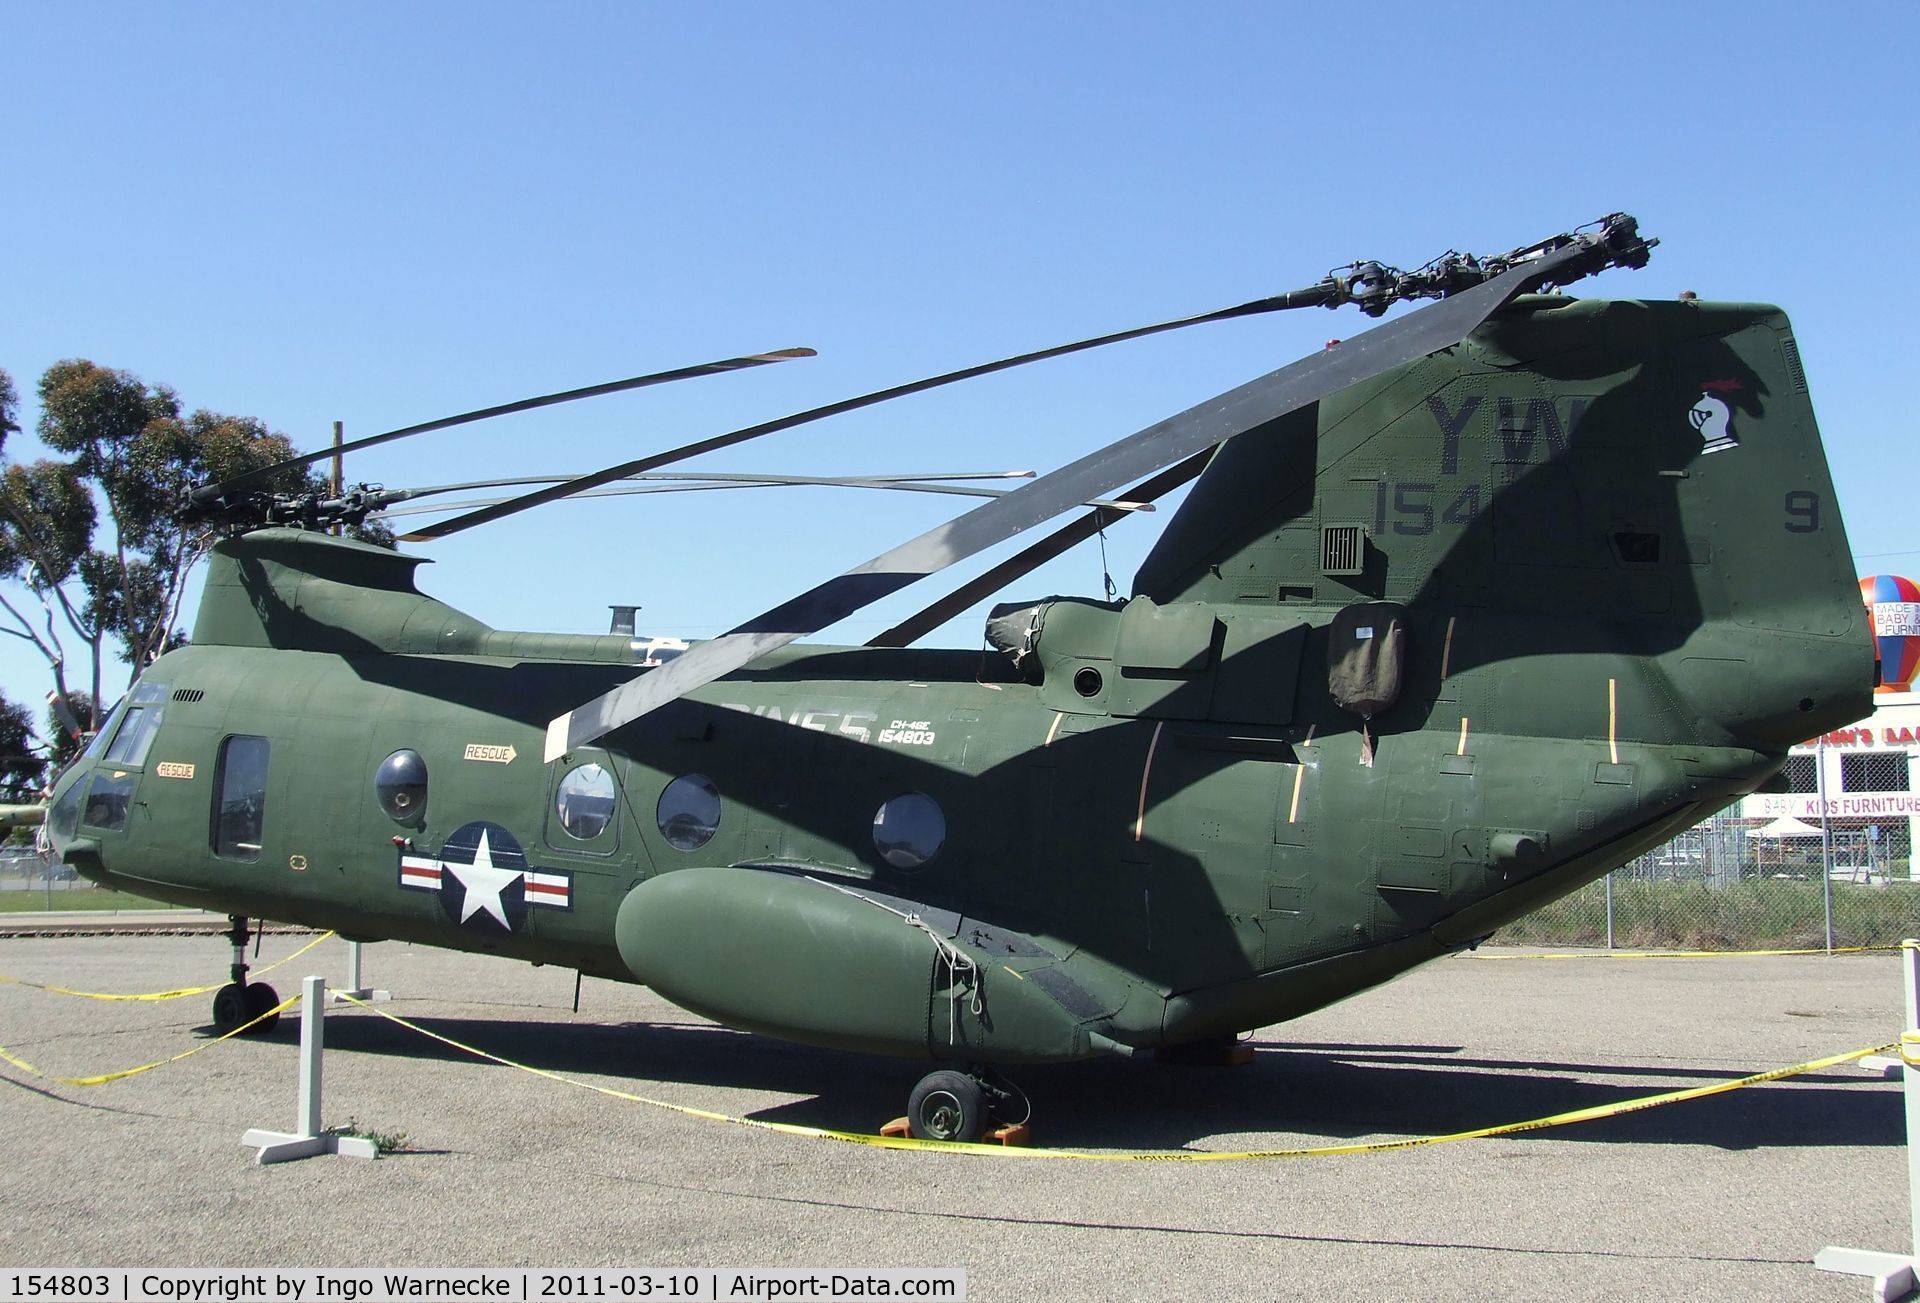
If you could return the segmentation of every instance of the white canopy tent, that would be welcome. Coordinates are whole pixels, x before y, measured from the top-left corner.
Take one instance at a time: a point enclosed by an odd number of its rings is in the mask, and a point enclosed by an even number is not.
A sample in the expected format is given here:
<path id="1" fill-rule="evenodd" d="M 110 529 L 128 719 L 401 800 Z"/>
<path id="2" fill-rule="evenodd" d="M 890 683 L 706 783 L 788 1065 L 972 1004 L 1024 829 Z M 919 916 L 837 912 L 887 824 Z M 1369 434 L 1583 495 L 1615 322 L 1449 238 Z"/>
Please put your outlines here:
<path id="1" fill-rule="evenodd" d="M 1821 830 L 1790 816 L 1782 816 L 1769 823 L 1748 833 L 1749 837 L 1773 840 L 1792 838 L 1819 837 L 1823 835 Z"/>

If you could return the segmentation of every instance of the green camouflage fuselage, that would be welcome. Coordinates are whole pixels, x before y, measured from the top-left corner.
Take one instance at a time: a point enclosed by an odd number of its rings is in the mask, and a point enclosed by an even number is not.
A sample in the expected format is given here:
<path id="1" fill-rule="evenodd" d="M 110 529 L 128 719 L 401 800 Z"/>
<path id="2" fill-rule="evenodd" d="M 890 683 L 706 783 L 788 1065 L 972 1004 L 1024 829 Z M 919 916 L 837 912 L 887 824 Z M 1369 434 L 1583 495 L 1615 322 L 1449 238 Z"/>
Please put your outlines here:
<path id="1" fill-rule="evenodd" d="M 105 883 L 221 910 L 505 955 L 638 982 L 732 1025 L 829 1045 L 982 1062 L 1068 1058 L 1204 1039 L 1300 1015 L 1467 943 L 1665 840 L 1769 779 L 1793 743 L 1866 713 L 1873 650 L 1796 349 L 1778 310 L 1750 305 L 1525 299 L 1460 345 L 1224 444 L 1119 604 L 1050 598 L 1008 616 L 1013 653 L 805 647 L 783 651 L 547 766 L 540 761 L 545 722 L 637 672 L 629 638 L 495 632 L 413 588 L 414 558 L 297 531 L 263 530 L 219 545 L 193 641 L 145 674 L 148 738 L 137 757 L 110 734 L 61 781 L 48 824 L 66 859 Z M 1405 632 L 1398 699 L 1365 722 L 1329 694 L 1329 625 L 1356 601 L 1396 611 Z M 374 796 L 375 771 L 402 749 L 425 762 L 425 802 L 397 820 Z M 261 739 L 258 804 L 233 826 L 232 738 Z M 569 777 L 593 765 L 614 793 L 606 820 L 566 818 Z M 875 820 L 916 793 L 940 812 L 902 852 Z M 718 804 L 687 827 L 671 820 L 694 788 Z"/>

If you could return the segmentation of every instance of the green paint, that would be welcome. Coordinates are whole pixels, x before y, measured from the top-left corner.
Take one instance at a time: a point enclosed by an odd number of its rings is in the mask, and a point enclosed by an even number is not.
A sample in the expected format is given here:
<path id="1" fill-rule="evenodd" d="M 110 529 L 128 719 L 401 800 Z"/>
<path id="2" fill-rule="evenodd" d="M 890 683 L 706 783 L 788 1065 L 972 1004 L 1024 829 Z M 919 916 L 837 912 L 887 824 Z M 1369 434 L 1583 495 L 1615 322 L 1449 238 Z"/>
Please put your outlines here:
<path id="1" fill-rule="evenodd" d="M 1055 597 L 1019 604 L 1022 654 L 788 647 L 547 767 L 540 763 L 546 721 L 640 673 L 628 639 L 493 631 L 414 588 L 414 559 L 294 530 L 262 530 L 219 545 L 192 645 L 161 658 L 143 680 L 167 688 L 162 725 L 140 760 L 89 758 L 62 778 L 48 822 L 67 859 L 101 882 L 183 904 L 503 955 L 637 981 L 731 1025 L 826 1045 L 980 1064 L 1080 1057 L 1214 1037 L 1305 1013 L 1488 935 L 1749 793 L 1778 771 L 1791 744 L 1867 713 L 1873 655 L 1836 502 L 1784 315 L 1760 305 L 1583 301 L 1522 298 L 1464 342 L 1224 444 L 1147 560 L 1126 603 Z M 1328 693 L 1335 613 L 1360 602 L 1396 603 L 1406 649 L 1397 698 L 1364 724 Z M 398 823 L 374 799 L 373 772 L 398 749 L 417 751 L 430 775 L 425 807 Z M 225 822 L 215 819 L 224 748 L 233 737 L 266 739 L 265 783 L 232 782 Z M 587 784 L 562 818 L 565 776 L 591 762 L 614 784 L 611 804 Z"/>

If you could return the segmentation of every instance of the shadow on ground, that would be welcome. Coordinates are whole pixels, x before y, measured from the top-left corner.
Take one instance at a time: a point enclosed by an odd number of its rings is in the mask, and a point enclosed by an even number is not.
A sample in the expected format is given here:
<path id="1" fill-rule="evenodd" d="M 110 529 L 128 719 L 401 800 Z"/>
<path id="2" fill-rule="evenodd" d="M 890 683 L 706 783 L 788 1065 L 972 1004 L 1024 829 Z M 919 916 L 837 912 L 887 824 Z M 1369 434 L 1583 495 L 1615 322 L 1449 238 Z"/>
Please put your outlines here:
<path id="1" fill-rule="evenodd" d="M 1144 1060 L 1019 1067 L 1008 1074 L 1032 1100 L 1037 1139 L 1048 1146 L 1132 1149 L 1302 1146 L 1442 1134 L 1528 1120 L 1726 1079 L 1722 1070 L 1607 1062 L 1570 1063 L 1461 1057 L 1453 1046 L 1256 1043 L 1253 1063 L 1236 1067 L 1172 1067 Z M 796 1045 L 710 1026 L 540 1023 L 479 1018 L 424 1017 L 411 1020 L 427 1030 L 520 1063 L 692 1107 L 714 1107 L 701 1086 L 758 1090 L 806 1098 L 750 1113 L 757 1119 L 869 1133 L 905 1110 L 907 1093 L 929 1064 Z M 1899 1090 L 1843 1068 L 1612 1118 L 1527 1133 L 1518 1138 L 1616 1143 L 1705 1145 L 1726 1149 L 1901 1145 L 1904 1138 Z M 374 1015 L 330 1017 L 326 1039 L 329 1051 L 444 1060 L 480 1072 L 512 1072 Z M 271 1039 L 294 1041 L 298 1029 L 286 1023 Z"/>

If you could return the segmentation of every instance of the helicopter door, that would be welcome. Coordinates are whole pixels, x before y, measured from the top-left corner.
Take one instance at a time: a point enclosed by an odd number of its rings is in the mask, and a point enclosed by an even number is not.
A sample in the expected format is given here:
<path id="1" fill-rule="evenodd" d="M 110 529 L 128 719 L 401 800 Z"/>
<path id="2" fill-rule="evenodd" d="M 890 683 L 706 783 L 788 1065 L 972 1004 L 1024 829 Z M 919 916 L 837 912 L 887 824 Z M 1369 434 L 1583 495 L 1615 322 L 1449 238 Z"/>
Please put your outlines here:
<path id="1" fill-rule="evenodd" d="M 1297 768 L 1284 744 L 1264 739 L 1174 735 L 1163 738 L 1148 783 L 1140 821 L 1143 844 L 1151 846 L 1151 923 L 1154 948 L 1170 945 L 1184 949 L 1182 969 L 1201 973 L 1198 983 L 1241 979 L 1266 967 L 1270 922 L 1269 883 L 1276 857 L 1276 793 L 1291 787 Z"/>

